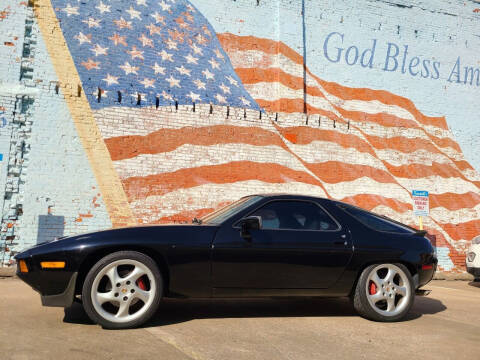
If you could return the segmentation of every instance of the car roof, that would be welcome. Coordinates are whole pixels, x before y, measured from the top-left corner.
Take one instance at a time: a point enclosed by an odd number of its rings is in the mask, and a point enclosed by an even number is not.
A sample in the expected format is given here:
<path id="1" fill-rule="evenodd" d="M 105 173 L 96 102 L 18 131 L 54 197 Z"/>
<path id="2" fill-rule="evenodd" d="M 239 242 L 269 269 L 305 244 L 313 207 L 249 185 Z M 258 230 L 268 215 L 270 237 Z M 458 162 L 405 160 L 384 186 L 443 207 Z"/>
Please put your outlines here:
<path id="1" fill-rule="evenodd" d="M 265 198 L 276 199 L 304 199 L 313 200 L 332 201 L 329 199 L 321 197 L 317 197 L 309 195 L 300 194 L 278 193 L 262 193 L 258 194 L 253 194 L 248 196 L 260 196 Z"/>

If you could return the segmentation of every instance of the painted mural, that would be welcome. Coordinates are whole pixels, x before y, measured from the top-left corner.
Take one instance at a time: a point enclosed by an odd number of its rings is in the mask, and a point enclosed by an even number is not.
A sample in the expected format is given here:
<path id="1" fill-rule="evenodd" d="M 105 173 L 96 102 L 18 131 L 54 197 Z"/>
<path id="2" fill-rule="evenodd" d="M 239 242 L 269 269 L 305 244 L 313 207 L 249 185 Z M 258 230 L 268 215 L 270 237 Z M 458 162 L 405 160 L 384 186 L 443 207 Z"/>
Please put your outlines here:
<path id="1" fill-rule="evenodd" d="M 381 87 L 371 87 L 368 77 L 361 86 L 353 87 L 334 80 L 331 71 L 325 79 L 319 64 L 344 63 L 344 68 L 356 66 L 364 71 L 375 68 L 384 72 L 396 72 L 432 81 L 450 76 L 456 83 L 455 62 L 449 74 L 444 75 L 440 60 L 415 55 L 400 45 L 371 39 L 361 46 L 349 43 L 344 32 L 324 28 L 323 47 L 308 48 L 306 30 L 313 27 L 305 18 L 306 11 L 322 11 L 298 1 L 298 26 L 282 38 L 281 30 L 255 30 L 262 25 L 249 28 L 248 11 L 232 19 L 234 11 L 228 11 L 228 21 L 221 21 L 226 5 L 215 8 L 206 1 L 168 0 L 97 0 L 85 2 L 58 0 L 37 0 L 34 14 L 58 80 L 57 89 L 62 95 L 89 162 L 101 196 L 113 226 L 190 221 L 247 194 L 270 192 L 306 193 L 345 201 L 417 226 L 412 211 L 411 191 L 418 188 L 430 191 L 430 217 L 424 220 L 426 228 L 435 238 L 434 242 L 440 257 L 441 271 L 463 271 L 465 249 L 471 239 L 480 233 L 480 175 L 466 159 L 444 116 L 428 115 L 403 93 L 398 94 Z M 478 75 L 472 67 L 472 85 L 478 80 Z M 465 75 L 458 64 L 458 77 Z M 323 60 L 314 60 L 319 50 Z"/>

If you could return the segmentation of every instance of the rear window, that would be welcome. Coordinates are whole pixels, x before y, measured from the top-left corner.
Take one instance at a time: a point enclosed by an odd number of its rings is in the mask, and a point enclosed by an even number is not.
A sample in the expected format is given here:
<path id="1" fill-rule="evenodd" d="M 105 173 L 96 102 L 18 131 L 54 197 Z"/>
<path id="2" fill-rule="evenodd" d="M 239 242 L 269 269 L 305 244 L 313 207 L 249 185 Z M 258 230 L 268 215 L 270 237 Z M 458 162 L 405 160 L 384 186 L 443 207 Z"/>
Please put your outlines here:
<path id="1" fill-rule="evenodd" d="M 411 233 L 415 231 L 412 228 L 388 218 L 380 216 L 359 208 L 352 206 L 342 204 L 338 206 L 341 208 L 357 220 L 366 226 L 373 229 L 379 231 L 401 233 Z"/>

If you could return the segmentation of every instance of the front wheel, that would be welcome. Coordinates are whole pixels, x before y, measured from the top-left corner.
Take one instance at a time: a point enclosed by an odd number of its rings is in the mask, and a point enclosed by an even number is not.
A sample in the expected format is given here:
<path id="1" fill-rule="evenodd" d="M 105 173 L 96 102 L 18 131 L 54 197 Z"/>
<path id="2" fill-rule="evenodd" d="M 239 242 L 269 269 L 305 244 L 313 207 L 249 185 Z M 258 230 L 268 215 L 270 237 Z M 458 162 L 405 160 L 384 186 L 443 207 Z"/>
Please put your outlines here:
<path id="1" fill-rule="evenodd" d="M 95 322 L 106 328 L 117 329 L 137 327 L 146 322 L 157 311 L 162 295 L 163 283 L 161 274 L 155 262 L 145 254 L 133 251 L 119 251 L 104 257 L 94 265 L 87 275 L 82 290 L 82 299 L 84 308 L 88 316 Z"/>
<path id="2" fill-rule="evenodd" d="M 355 310 L 363 317 L 374 321 L 389 322 L 397 321 L 403 318 L 409 311 L 414 303 L 415 291 L 412 277 L 408 269 L 402 264 L 396 264 L 386 263 L 384 264 L 376 264 L 369 266 L 361 273 L 355 289 L 353 302 Z"/>

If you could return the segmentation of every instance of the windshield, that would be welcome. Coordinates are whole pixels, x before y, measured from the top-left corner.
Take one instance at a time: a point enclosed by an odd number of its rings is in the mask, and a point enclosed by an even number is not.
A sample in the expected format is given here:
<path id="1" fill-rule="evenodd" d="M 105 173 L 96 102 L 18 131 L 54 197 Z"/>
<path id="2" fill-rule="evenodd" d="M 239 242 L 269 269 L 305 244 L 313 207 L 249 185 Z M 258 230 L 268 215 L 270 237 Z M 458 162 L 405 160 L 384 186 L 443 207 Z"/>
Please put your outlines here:
<path id="1" fill-rule="evenodd" d="M 216 225 L 220 224 L 233 215 L 239 212 L 262 199 L 262 196 L 249 196 L 239 199 L 239 200 L 220 209 L 208 215 L 201 219 L 202 223 L 204 223 Z"/>

